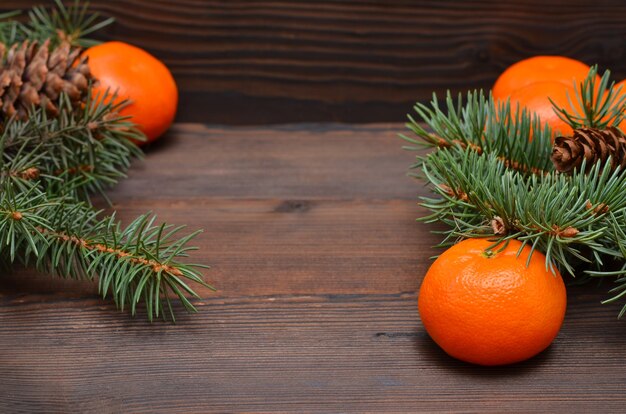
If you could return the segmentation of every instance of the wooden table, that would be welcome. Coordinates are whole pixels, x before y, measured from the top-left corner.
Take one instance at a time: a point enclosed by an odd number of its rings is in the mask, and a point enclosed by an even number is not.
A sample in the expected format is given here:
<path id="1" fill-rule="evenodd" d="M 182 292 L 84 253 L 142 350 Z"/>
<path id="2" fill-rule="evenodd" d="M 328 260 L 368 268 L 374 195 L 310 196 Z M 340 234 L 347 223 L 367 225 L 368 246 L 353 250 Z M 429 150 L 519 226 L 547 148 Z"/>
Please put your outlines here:
<path id="1" fill-rule="evenodd" d="M 433 255 L 437 237 L 429 233 L 434 227 L 414 222 L 423 212 L 415 200 L 426 189 L 404 175 L 414 155 L 401 150 L 396 134 L 404 129 L 400 124 L 356 126 L 327 124 L 254 128 L 210 127 L 197 124 L 179 124 L 156 146 L 111 195 L 122 220 L 151 209 L 163 220 L 206 230 L 196 241 L 201 248 L 192 259 L 213 265 L 205 278 L 219 289 L 216 294 L 202 289 L 198 315 L 186 315 L 178 306 L 178 324 L 146 322 L 142 315 L 134 319 L 98 297 L 92 283 L 67 281 L 22 271 L 0 279 L 0 412 L 170 413 L 211 412 L 413 412 L 464 411 L 623 412 L 626 406 L 626 323 L 616 320 L 618 305 L 600 305 L 608 286 L 569 287 L 569 307 L 563 328 L 553 345 L 538 357 L 514 366 L 491 368 L 473 366 L 448 358 L 429 338 L 420 323 L 416 307 L 416 291 Z"/>

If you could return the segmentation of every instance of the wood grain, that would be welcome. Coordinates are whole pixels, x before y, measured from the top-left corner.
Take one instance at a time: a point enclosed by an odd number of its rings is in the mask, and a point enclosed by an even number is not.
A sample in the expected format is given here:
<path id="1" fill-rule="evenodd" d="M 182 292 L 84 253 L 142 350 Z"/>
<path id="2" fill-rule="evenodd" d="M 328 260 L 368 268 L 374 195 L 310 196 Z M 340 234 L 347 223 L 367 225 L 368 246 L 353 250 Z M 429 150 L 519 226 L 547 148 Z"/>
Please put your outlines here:
<path id="1" fill-rule="evenodd" d="M 425 252 L 425 258 L 438 252 L 430 248 L 439 240 L 426 230 L 435 228 L 416 223 L 415 218 L 426 213 L 417 204 L 417 194 L 426 194 L 426 188 L 406 176 L 407 167 L 413 162 L 415 154 L 401 150 L 402 141 L 395 136 L 402 125 L 371 125 L 354 128 L 344 125 L 283 126 L 263 128 L 225 128 L 183 124 L 175 126 L 157 145 L 148 149 L 147 159 L 134 167 L 128 178 L 109 193 L 121 220 L 128 222 L 138 215 L 150 211 L 158 215 L 160 220 L 176 224 L 190 224 L 193 228 L 206 230 L 196 240 L 201 251 L 193 255 L 195 261 L 212 264 L 206 280 L 218 287 L 218 296 L 335 293 L 394 293 L 400 291 L 414 291 L 417 287 L 417 276 L 424 273 L 430 261 L 416 259 L 416 252 Z M 37 289 L 42 293 L 63 289 L 65 296 L 93 295 L 94 287 L 90 284 L 75 285 L 42 277 L 38 279 Z M 15 291 L 27 290 L 33 283 L 18 273 L 4 279 Z M 210 291 L 199 289 L 203 295 L 211 295 Z"/>
<path id="2" fill-rule="evenodd" d="M 621 412 L 626 400 L 622 387 L 626 377 L 623 355 L 626 339 L 625 325 L 614 320 L 614 309 L 597 305 L 602 295 L 578 288 L 570 291 L 570 306 L 564 327 L 554 344 L 538 357 L 512 367 L 488 368 L 467 365 L 448 358 L 427 336 L 417 317 L 415 294 L 371 295 L 330 295 L 212 299 L 200 303 L 200 314 L 182 318 L 177 325 L 152 324 L 129 319 L 96 300 L 60 300 L 53 304 L 2 299 L 0 310 L 0 411 L 10 413 L 80 413 L 303 412 L 329 413 L 336 412 L 502 412 L 504 407 L 509 412 Z"/>
<path id="3" fill-rule="evenodd" d="M 112 194 L 120 200 L 124 198 L 170 198 L 209 195 L 217 197 L 313 199 L 317 198 L 354 199 L 363 198 L 416 200 L 416 193 L 423 190 L 406 176 L 408 168 L 414 161 L 416 154 L 400 149 L 406 143 L 397 136 L 406 130 L 402 124 L 374 124 L 355 129 L 350 126 L 337 124 L 305 125 L 286 125 L 263 128 L 226 128 L 193 124 L 176 125 L 165 137 L 148 149 L 150 162 L 136 163 L 129 176 Z"/>
<path id="4" fill-rule="evenodd" d="M 201 0 L 165 1 L 143 0 L 93 0 L 94 9 L 117 19 L 117 23 L 102 33 L 102 39 L 119 39 L 139 45 L 164 60 L 172 70 L 182 92 L 178 121 L 238 124 L 326 121 L 359 122 L 402 121 L 414 102 L 429 100 L 432 92 L 457 91 L 490 87 L 503 68 L 525 57 L 542 54 L 566 55 L 612 70 L 619 80 L 626 77 L 626 4 L 620 0 L 555 0 L 547 2 L 536 0 L 410 1 L 406 0 L 318 1 Z M 0 10 L 28 7 L 42 0 L 3 0 Z"/>
<path id="5" fill-rule="evenodd" d="M 164 220 L 207 230 L 196 240 L 201 248 L 192 259 L 213 265 L 205 277 L 220 289 L 215 295 L 203 290 L 198 313 L 190 316 L 177 304 L 178 324 L 147 323 L 141 313 L 133 319 L 96 295 L 93 284 L 54 279 L 24 270 L 0 277 L 0 413 L 70 413 L 309 412 L 315 413 L 408 412 L 621 412 L 626 403 L 623 385 L 626 380 L 626 324 L 615 319 L 620 305 L 600 305 L 611 285 L 568 286 L 568 309 L 564 326 L 553 345 L 538 357 L 514 366 L 495 368 L 474 367 L 449 358 L 429 339 L 420 322 L 416 307 L 416 293 L 437 239 L 433 227 L 413 222 L 422 213 L 414 198 L 427 190 L 403 175 L 413 156 L 400 150 L 391 138 L 401 125 L 346 126 L 319 125 L 254 128 L 203 127 L 190 124 L 176 126 L 169 137 L 149 150 L 146 160 L 111 194 L 123 222 L 150 208 Z M 362 168 L 356 157 L 368 160 Z"/>
<path id="6" fill-rule="evenodd" d="M 192 253 L 192 261 L 211 265 L 212 269 L 204 273 L 206 281 L 219 288 L 215 294 L 201 287 L 197 291 L 204 297 L 232 297 L 262 295 L 301 294 L 347 294 L 392 293 L 417 290 L 419 276 L 424 274 L 430 263 L 429 256 L 439 252 L 431 248 L 439 238 L 427 233 L 429 227 L 415 223 L 418 211 L 414 202 L 399 200 L 383 201 L 373 200 L 351 201 L 300 201 L 203 198 L 187 200 L 128 202 L 118 205 L 119 218 L 126 222 L 147 211 L 155 212 L 161 220 L 176 224 L 190 224 L 191 230 L 200 229 L 206 230 L 194 240 L 200 251 Z M 33 279 L 30 273 L 18 272 L 1 278 L 5 293 L 54 294 L 53 301 L 60 296 L 68 298 L 92 297 L 97 289 L 90 283 L 75 283 L 43 276 Z"/>

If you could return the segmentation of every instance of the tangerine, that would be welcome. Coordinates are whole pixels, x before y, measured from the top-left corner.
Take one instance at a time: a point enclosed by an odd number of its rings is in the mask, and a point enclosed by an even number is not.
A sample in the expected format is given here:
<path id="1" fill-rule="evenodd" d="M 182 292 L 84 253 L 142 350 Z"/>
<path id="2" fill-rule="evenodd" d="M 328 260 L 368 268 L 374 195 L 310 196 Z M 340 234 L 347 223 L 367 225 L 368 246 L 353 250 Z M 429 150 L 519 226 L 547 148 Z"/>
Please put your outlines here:
<path id="1" fill-rule="evenodd" d="M 178 100 L 178 91 L 175 81 L 167 67 L 159 60 L 144 50 L 126 43 L 115 41 L 111 41 L 89 48 L 84 52 L 88 59 L 90 70 L 98 82 L 93 87 L 93 94 L 103 94 L 108 88 L 111 93 L 117 92 L 116 103 L 127 98 L 132 102 L 119 112 L 124 116 L 131 116 L 131 119 L 147 137 L 146 143 L 153 141 L 164 133 L 172 123 L 175 117 Z"/>
<path id="2" fill-rule="evenodd" d="M 492 91 L 494 99 L 505 100 L 516 91 L 533 83 L 551 81 L 559 82 L 570 87 L 581 82 L 587 77 L 590 67 L 584 63 L 577 60 L 561 56 L 534 56 L 520 61 L 510 66 L 499 76 L 494 85 Z M 600 78 L 599 75 L 597 78 L 599 83 Z"/>
<path id="3" fill-rule="evenodd" d="M 514 92 L 510 97 L 511 108 L 515 110 L 518 105 L 536 114 L 540 119 L 543 124 L 547 123 L 551 128 L 554 135 L 571 135 L 573 131 L 572 127 L 560 118 L 555 111 L 550 99 L 559 107 L 571 111 L 570 104 L 568 97 L 568 93 L 572 102 L 576 102 L 574 87 L 555 81 L 548 81 L 530 84 Z M 578 111 L 579 107 L 574 109 Z"/>
<path id="4" fill-rule="evenodd" d="M 421 285 L 418 302 L 419 311 L 424 327 L 434 341 L 448 354 L 463 361 L 483 365 L 498 365 L 514 363 L 530 358 L 547 348 L 557 335 L 563 322 L 566 308 L 566 289 L 559 273 L 553 274 L 545 268 L 545 255 L 535 251 L 528 265 L 526 264 L 531 248 L 527 244 L 518 257 L 518 251 L 522 243 L 512 239 L 505 248 L 499 252 L 485 250 L 493 243 L 484 239 L 467 239 L 449 248 L 432 264 Z"/>

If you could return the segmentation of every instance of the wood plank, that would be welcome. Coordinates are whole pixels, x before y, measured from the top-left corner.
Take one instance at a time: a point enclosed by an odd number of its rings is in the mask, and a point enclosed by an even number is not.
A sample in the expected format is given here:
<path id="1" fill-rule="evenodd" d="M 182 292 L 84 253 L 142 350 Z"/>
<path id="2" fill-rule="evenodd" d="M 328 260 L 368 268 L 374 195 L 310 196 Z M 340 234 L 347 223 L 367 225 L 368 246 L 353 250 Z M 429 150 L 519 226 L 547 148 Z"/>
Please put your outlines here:
<path id="1" fill-rule="evenodd" d="M 228 128 L 195 124 L 177 124 L 168 134 L 148 149 L 148 159 L 143 163 L 137 163 L 130 172 L 129 179 L 123 181 L 111 194 L 112 200 L 123 200 L 129 198 L 190 198 L 206 196 L 235 198 L 336 199 L 417 199 L 417 193 L 425 191 L 421 185 L 406 177 L 407 168 L 414 162 L 415 154 L 401 149 L 405 142 L 397 137 L 405 128 L 400 124 L 378 124 L 358 127 L 336 124 L 287 125 L 264 128 Z"/>
<path id="2" fill-rule="evenodd" d="M 332 293 L 339 294 L 391 293 L 415 291 L 419 280 L 432 262 L 427 258 L 439 252 L 431 248 L 439 239 L 427 232 L 434 227 L 416 223 L 415 216 L 423 213 L 413 201 L 387 201 L 365 200 L 360 201 L 302 200 L 242 200 L 203 198 L 204 199 L 128 202 L 118 206 L 121 220 L 128 222 L 138 215 L 150 210 L 157 214 L 160 220 L 176 224 L 189 224 L 192 230 L 199 228 L 206 230 L 196 240 L 199 251 L 193 252 L 190 261 L 212 265 L 212 269 L 205 272 L 205 279 L 219 289 L 217 294 L 203 288 L 197 289 L 203 297 L 235 297 L 243 295 L 302 294 Z M 88 283 L 79 283 L 35 275 L 31 272 L 18 272 L 10 276 L 3 277 L 0 292 L 16 294 L 53 294 L 65 297 L 89 297 L 95 295 L 95 287 Z"/>
<path id="3" fill-rule="evenodd" d="M 321 1 L 211 0 L 158 1 L 150 0 L 92 0 L 93 7 L 107 16 L 115 16 L 118 23 L 103 32 L 103 39 L 118 39 L 137 44 L 164 60 L 174 73 L 181 91 L 179 121 L 239 124 L 327 121 L 360 122 L 401 121 L 414 102 L 429 100 L 433 91 L 463 91 L 476 88 L 489 88 L 504 68 L 525 57 L 541 54 L 565 55 L 612 69 L 619 79 L 626 78 L 626 4 L 620 0 L 588 1 L 553 0 L 549 2 L 534 0 L 507 2 L 496 0 L 472 0 L 415 1 L 401 0 Z M 39 0 L 3 0 L 0 10 L 28 7 L 43 2 Z"/>
<path id="4" fill-rule="evenodd" d="M 503 412 L 620 412 L 626 402 L 623 386 L 626 376 L 621 355 L 626 344 L 625 325 L 614 320 L 615 308 L 597 306 L 602 295 L 590 287 L 570 289 L 570 305 L 563 330 L 548 351 L 529 361 L 513 366 L 494 368 L 472 366 L 450 359 L 430 341 L 418 320 L 415 294 L 373 295 L 330 295 L 213 299 L 201 303 L 200 314 L 182 318 L 179 324 L 148 324 L 141 319 L 132 320 L 95 300 L 61 300 L 51 303 L 5 298 L 0 299 L 0 411 L 13 413 L 40 412 L 122 412 L 145 413 L 231 412 Z"/>

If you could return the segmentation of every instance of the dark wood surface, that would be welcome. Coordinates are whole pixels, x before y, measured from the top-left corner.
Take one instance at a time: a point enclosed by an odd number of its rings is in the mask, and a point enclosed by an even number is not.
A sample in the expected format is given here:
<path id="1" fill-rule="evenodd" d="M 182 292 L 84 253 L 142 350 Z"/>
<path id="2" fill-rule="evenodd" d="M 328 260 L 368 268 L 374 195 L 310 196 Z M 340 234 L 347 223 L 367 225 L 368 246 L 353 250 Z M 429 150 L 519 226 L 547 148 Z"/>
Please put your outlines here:
<path id="1" fill-rule="evenodd" d="M 500 72 L 509 65 L 525 57 L 542 54 L 566 55 L 612 70 L 618 79 L 626 78 L 626 3 L 622 0 L 514 0 L 420 0 L 297 1 L 289 0 L 91 0 L 94 9 L 117 19 L 117 23 L 102 33 L 102 40 L 116 39 L 134 43 L 163 59 L 173 72 L 182 93 L 178 121 L 230 124 L 247 124 L 322 121 L 363 122 L 402 122 L 415 101 L 429 100 L 433 91 L 442 92 L 449 88 L 455 92 L 478 88 L 490 88 Z M 52 0 L 2 0 L 0 10 L 24 8 Z"/>
<path id="2" fill-rule="evenodd" d="M 219 287 L 216 294 L 202 289 L 198 315 L 179 314 L 179 324 L 146 321 L 116 311 L 110 302 L 98 298 L 93 284 L 55 279 L 25 271 L 0 277 L 0 413 L 71 413 L 312 412 L 623 412 L 626 402 L 626 324 L 616 320 L 617 305 L 600 305 L 608 286 L 568 287 L 568 309 L 564 326 L 552 346 L 538 357 L 514 366 L 491 368 L 472 366 L 449 358 L 429 339 L 420 322 L 416 307 L 416 292 L 429 263 L 437 237 L 429 233 L 434 227 L 416 223 L 413 219 L 422 213 L 415 200 L 425 189 L 404 175 L 413 155 L 400 150 L 399 124 L 362 126 L 311 125 L 258 128 L 223 128 L 180 124 L 148 152 L 148 156 L 111 195 L 122 219 L 129 220 L 137 213 L 152 210 L 165 220 L 206 230 L 196 241 L 201 248 L 192 259 L 213 265 L 205 279 Z"/>

